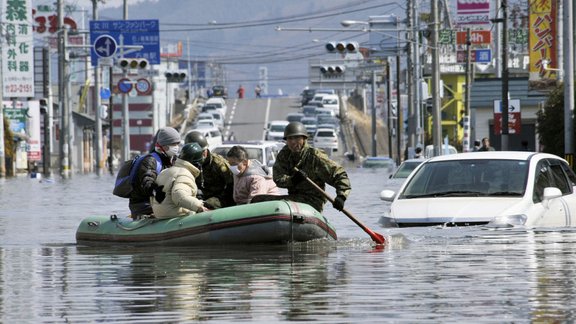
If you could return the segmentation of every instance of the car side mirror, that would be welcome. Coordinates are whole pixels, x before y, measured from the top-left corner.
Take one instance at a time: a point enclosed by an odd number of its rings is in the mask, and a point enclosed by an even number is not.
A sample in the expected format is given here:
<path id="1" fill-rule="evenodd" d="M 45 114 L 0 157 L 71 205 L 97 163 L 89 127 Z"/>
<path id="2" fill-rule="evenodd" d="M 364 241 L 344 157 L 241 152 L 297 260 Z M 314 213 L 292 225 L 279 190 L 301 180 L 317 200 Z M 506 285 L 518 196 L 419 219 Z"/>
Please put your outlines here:
<path id="1" fill-rule="evenodd" d="M 545 208 L 548 208 L 549 201 L 552 199 L 558 198 L 562 196 L 562 193 L 559 188 L 553 187 L 546 187 L 545 189 L 544 187 L 543 198 L 542 203 Z"/>
<path id="2" fill-rule="evenodd" d="M 396 193 L 392 190 L 384 189 L 386 190 L 382 190 L 380 194 L 380 199 L 384 201 L 392 202 L 394 199 L 396 195 Z"/>

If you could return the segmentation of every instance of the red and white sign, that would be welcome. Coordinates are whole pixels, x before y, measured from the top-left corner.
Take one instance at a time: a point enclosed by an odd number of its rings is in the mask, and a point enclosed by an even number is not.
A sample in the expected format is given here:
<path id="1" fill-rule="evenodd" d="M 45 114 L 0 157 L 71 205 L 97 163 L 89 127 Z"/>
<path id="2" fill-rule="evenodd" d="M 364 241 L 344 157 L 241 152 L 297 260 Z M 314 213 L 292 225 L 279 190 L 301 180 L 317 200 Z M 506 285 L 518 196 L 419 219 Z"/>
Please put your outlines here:
<path id="1" fill-rule="evenodd" d="M 521 114 L 520 99 L 509 100 L 508 117 L 508 126 L 509 134 L 520 134 L 521 128 Z M 502 132 L 502 117 L 501 100 L 494 100 L 494 134 L 499 136 Z"/>
<path id="2" fill-rule="evenodd" d="M 485 25 L 490 24 L 490 0 L 457 0 L 457 9 L 456 24 L 457 26 L 470 25 Z"/>

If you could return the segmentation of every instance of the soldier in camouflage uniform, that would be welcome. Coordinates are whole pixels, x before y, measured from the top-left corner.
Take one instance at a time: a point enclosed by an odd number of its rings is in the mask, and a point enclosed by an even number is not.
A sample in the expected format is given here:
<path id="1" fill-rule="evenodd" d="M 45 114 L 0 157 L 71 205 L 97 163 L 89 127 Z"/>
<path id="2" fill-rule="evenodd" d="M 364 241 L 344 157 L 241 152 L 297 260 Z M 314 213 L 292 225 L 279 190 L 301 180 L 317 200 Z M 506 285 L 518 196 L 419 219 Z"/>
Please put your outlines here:
<path id="1" fill-rule="evenodd" d="M 284 199 L 309 204 L 321 213 L 327 200 L 322 193 L 306 181 L 305 177 L 309 178 L 324 190 L 326 183 L 334 187 L 337 195 L 332 206 L 341 211 L 344 207 L 344 203 L 350 192 L 351 186 L 348 176 L 344 168 L 333 161 L 321 150 L 309 146 L 307 142 L 308 135 L 305 126 L 299 122 L 291 122 L 285 127 L 284 138 L 287 142 L 285 147 L 280 151 L 273 167 L 273 178 L 278 187 L 288 188 L 288 195 L 282 196 L 262 195 L 256 196 L 252 199 L 252 203 L 266 201 Z M 298 168 L 301 172 L 296 172 L 294 168 Z"/>
<path id="2" fill-rule="evenodd" d="M 208 143 L 206 139 L 201 133 L 192 131 L 185 136 L 185 143 L 198 143 L 204 150 L 204 159 L 200 176 L 196 178 L 196 182 L 197 186 L 202 193 L 202 197 L 205 207 L 212 209 L 227 207 L 235 205 L 233 198 L 233 175 L 225 158 L 217 154 L 211 154 L 208 148 Z"/>

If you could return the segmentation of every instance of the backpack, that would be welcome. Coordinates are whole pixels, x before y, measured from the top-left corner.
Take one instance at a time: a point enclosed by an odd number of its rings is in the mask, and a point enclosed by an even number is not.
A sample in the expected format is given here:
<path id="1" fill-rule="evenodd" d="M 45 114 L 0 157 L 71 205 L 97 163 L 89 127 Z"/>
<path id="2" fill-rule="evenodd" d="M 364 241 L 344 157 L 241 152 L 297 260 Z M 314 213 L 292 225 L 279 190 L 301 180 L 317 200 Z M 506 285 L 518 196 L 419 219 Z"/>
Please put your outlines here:
<path id="1" fill-rule="evenodd" d="M 143 159 L 149 155 L 151 155 L 157 160 L 156 167 L 156 173 L 159 174 L 163 167 L 162 162 L 159 155 L 155 152 L 141 156 L 136 156 L 132 159 L 124 162 L 120 168 L 117 175 L 114 188 L 113 190 L 113 194 L 119 197 L 126 198 L 130 198 L 131 194 L 133 190 L 133 185 L 135 181 L 135 176 L 138 169 Z"/>

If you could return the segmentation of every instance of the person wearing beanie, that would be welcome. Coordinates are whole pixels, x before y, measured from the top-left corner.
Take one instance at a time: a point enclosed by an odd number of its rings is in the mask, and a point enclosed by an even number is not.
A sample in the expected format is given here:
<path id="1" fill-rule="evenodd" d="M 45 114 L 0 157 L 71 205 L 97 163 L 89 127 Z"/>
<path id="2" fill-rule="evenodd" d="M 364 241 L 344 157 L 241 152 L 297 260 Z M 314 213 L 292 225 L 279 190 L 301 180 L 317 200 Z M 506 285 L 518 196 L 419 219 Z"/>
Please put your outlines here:
<path id="1" fill-rule="evenodd" d="M 140 164 L 134 176 L 133 191 L 129 200 L 129 207 L 131 212 L 132 218 L 138 219 L 145 215 L 153 215 L 153 210 L 150 201 L 150 197 L 155 195 L 155 192 L 158 186 L 155 181 L 157 177 L 157 163 L 162 165 L 161 170 L 171 167 L 180 150 L 181 137 L 177 130 L 171 127 L 165 127 L 158 130 L 154 137 L 154 148 L 144 158 Z"/>

